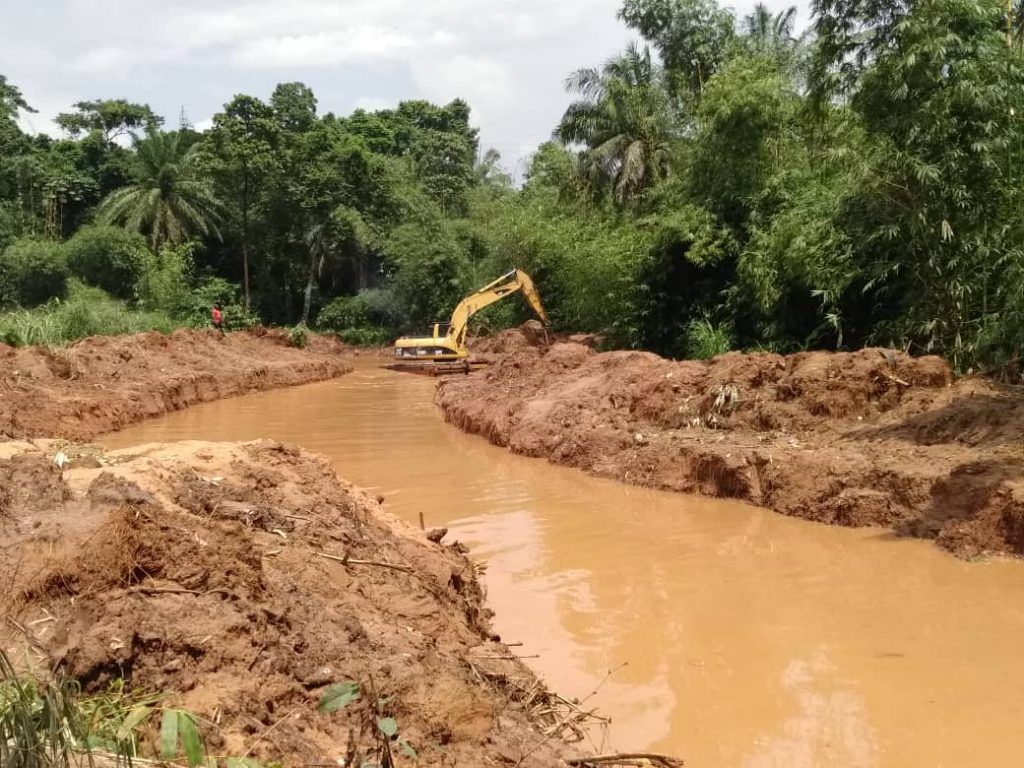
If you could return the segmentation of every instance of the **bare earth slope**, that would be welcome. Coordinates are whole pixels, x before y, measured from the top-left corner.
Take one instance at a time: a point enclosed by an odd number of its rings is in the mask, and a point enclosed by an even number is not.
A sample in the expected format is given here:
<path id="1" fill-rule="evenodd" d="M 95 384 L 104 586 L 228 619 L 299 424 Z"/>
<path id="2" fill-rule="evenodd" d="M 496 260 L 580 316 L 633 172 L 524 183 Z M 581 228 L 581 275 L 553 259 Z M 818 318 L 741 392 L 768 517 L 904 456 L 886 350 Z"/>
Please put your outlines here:
<path id="1" fill-rule="evenodd" d="M 167 336 L 155 332 L 131 336 L 89 338 L 65 348 L 52 349 L 40 347 L 14 349 L 0 344 L 0 438 L 57 437 L 81 440 L 193 404 L 258 390 L 293 385 L 335 377 L 351 370 L 344 346 L 334 340 L 311 335 L 308 349 L 291 348 L 282 332 L 260 329 L 221 336 L 212 331 L 181 330 Z"/>
<path id="2" fill-rule="evenodd" d="M 22 662 L 62 666 L 92 692 L 123 676 L 135 690 L 173 692 L 169 704 L 199 714 L 211 756 L 250 756 L 287 765 L 358 765 L 382 760 L 376 717 L 394 717 L 401 737 L 419 754 L 418 761 L 403 755 L 394 741 L 395 765 L 560 766 L 564 743 L 541 730 L 563 731 L 570 715 L 500 643 L 491 642 L 481 586 L 461 546 L 436 544 L 387 515 L 376 501 L 337 479 L 327 462 L 280 443 L 217 444 L 188 443 L 85 456 L 62 471 L 52 462 L 53 443 L 0 442 L 0 571 L 1 646 Z M 353 681 L 362 685 L 363 697 L 339 713 L 324 714 L 315 705 L 329 684 Z"/>
<path id="3" fill-rule="evenodd" d="M 442 382 L 436 398 L 449 422 L 512 450 L 642 486 L 748 500 L 790 515 L 836 524 L 888 526 L 903 534 L 936 538 L 941 545 L 965 557 L 987 551 L 1024 554 L 1024 393 L 974 377 L 954 382 L 946 364 L 936 357 L 914 358 L 890 350 L 868 349 L 853 353 L 729 354 L 707 362 L 675 362 L 642 352 L 598 353 L 579 343 L 559 343 L 547 348 L 512 342 L 501 345 L 512 351 L 485 372 Z"/>

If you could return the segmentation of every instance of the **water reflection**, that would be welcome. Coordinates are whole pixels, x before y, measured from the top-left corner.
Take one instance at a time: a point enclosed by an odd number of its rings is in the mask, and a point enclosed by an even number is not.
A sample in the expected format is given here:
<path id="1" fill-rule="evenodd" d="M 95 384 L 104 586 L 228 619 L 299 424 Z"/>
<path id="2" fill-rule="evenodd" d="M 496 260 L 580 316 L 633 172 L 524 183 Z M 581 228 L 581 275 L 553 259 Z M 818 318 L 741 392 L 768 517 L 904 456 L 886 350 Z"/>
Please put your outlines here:
<path id="1" fill-rule="evenodd" d="M 327 455 L 345 478 L 385 496 L 390 511 L 414 523 L 421 512 L 429 525 L 445 525 L 487 563 L 487 589 L 504 639 L 524 643 L 520 650 L 556 690 L 585 699 L 613 718 L 610 749 L 650 749 L 681 754 L 690 766 L 998 766 L 1018 763 L 1016 744 L 1024 721 L 1024 656 L 1018 649 L 1024 630 L 1024 563 L 963 564 L 923 542 L 895 540 L 884 532 L 843 530 L 787 518 L 746 505 L 644 491 L 517 457 L 444 425 L 432 402 L 433 381 L 363 367 L 341 380 L 209 404 L 127 430 L 105 441 L 112 446 L 178 439 L 283 439 Z"/>

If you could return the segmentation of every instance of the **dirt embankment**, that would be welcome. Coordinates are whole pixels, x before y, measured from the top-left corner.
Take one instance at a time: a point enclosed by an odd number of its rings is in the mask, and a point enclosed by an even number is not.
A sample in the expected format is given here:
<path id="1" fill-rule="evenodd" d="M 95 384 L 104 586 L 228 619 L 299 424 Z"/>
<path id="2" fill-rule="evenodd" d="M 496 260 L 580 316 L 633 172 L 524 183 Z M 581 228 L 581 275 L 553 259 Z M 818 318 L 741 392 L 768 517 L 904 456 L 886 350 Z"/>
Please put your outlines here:
<path id="1" fill-rule="evenodd" d="M 146 447 L 107 454 L 70 451 L 73 463 L 62 471 L 53 462 L 54 443 L 0 442 L 0 582 L 6 586 L 0 598 L 0 645 L 22 662 L 63 667 L 90 691 L 100 691 L 114 678 L 126 678 L 134 690 L 174 692 L 169 703 L 200 715 L 209 754 L 283 761 L 286 766 L 380 763 L 383 746 L 376 718 L 393 717 L 400 732 L 390 743 L 396 765 L 561 765 L 566 744 L 544 733 L 572 723 L 571 714 L 489 632 L 481 585 L 460 544 L 438 544 L 388 516 L 373 499 L 337 479 L 327 462 L 278 443 L 218 444 L 196 443 Z M 316 710 L 318 699 L 332 683 L 359 683 L 360 699 L 333 715 Z M 414 761 L 401 741 L 419 755 Z"/>
<path id="2" fill-rule="evenodd" d="M 181 330 L 167 336 L 155 332 L 132 336 L 88 338 L 69 347 L 53 349 L 40 347 L 14 349 L 0 344 L 0 438 L 60 437 L 81 440 L 190 405 L 254 391 L 306 383 L 338 376 L 352 370 L 344 345 L 326 337 L 310 336 L 309 346 L 302 350 L 290 347 L 283 332 L 259 329 L 220 336 L 212 331 Z"/>
<path id="3" fill-rule="evenodd" d="M 869 349 L 853 353 L 729 354 L 708 362 L 675 362 L 642 352 L 599 353 L 580 343 L 559 343 L 546 347 L 514 339 L 493 342 L 512 350 L 485 372 L 441 383 L 437 398 L 446 418 L 457 426 L 521 453 L 643 486 L 746 500 L 794 516 L 842 525 L 882 525 L 906 535 L 936 538 L 939 544 L 965 557 L 988 551 L 1024 554 L 1024 392 L 975 377 L 953 382 L 949 368 L 939 357 L 913 358 L 890 350 Z"/>

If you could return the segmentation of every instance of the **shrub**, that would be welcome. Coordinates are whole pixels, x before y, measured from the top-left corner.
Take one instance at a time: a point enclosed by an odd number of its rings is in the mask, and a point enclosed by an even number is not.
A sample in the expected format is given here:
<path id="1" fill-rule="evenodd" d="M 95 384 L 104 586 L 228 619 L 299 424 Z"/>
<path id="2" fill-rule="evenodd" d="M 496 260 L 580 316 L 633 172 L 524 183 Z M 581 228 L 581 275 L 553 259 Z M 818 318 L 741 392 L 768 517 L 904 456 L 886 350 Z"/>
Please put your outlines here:
<path id="1" fill-rule="evenodd" d="M 366 289 L 355 295 L 335 298 L 320 311 L 316 323 L 318 328 L 339 333 L 357 330 L 365 330 L 374 337 L 395 335 L 393 329 L 401 327 L 404 322 L 400 304 L 394 293 L 385 289 Z"/>
<path id="2" fill-rule="evenodd" d="M 337 336 L 343 341 L 349 344 L 357 346 L 386 346 L 391 344 L 394 340 L 394 334 L 386 329 L 362 328 L 352 328 L 342 330 L 337 332 Z"/>
<path id="3" fill-rule="evenodd" d="M 308 332 L 306 327 L 300 324 L 290 329 L 288 333 L 288 341 L 291 346 L 302 349 L 306 347 L 308 342 Z"/>
<path id="4" fill-rule="evenodd" d="M 0 305 L 19 305 L 25 307 L 37 306 L 53 298 L 61 298 L 67 294 L 68 271 L 64 253 L 59 242 L 23 238 L 8 246 L 0 255 Z"/>
<path id="5" fill-rule="evenodd" d="M 194 249 L 190 244 L 174 248 L 164 248 L 157 254 L 147 251 L 144 255 L 140 274 L 136 286 L 136 296 L 140 305 L 148 310 L 159 311 L 175 316 L 186 316 L 192 289 L 192 253 Z"/>
<path id="6" fill-rule="evenodd" d="M 733 340 L 731 330 L 727 324 L 715 324 L 708 316 L 704 315 L 689 322 L 686 329 L 685 345 L 688 357 L 692 359 L 709 359 L 727 352 L 733 348 Z"/>
<path id="7" fill-rule="evenodd" d="M 316 326 L 322 329 L 338 331 L 349 328 L 362 328 L 369 324 L 367 306 L 359 295 L 337 297 L 322 308 L 317 317 Z"/>
<path id="8" fill-rule="evenodd" d="M 41 345 L 48 346 L 60 346 L 88 336 L 129 334 L 155 330 L 168 333 L 180 325 L 165 314 L 130 310 L 121 302 L 112 299 L 100 289 L 85 286 L 71 280 L 67 301 L 55 300 L 31 310 L 19 310 L 0 314 L 0 342 L 15 346 Z"/>
<path id="9" fill-rule="evenodd" d="M 226 331 L 236 331 L 249 329 L 260 325 L 261 321 L 260 317 L 251 311 L 246 309 L 243 304 L 239 304 L 222 305 L 223 317 L 223 326 Z"/>
<path id="10" fill-rule="evenodd" d="M 119 298 L 127 299 L 133 297 L 138 280 L 147 261 L 148 248 L 142 236 L 117 227 L 101 226 L 87 226 L 79 230 L 64 246 L 70 273 L 88 285 L 98 287 Z"/>

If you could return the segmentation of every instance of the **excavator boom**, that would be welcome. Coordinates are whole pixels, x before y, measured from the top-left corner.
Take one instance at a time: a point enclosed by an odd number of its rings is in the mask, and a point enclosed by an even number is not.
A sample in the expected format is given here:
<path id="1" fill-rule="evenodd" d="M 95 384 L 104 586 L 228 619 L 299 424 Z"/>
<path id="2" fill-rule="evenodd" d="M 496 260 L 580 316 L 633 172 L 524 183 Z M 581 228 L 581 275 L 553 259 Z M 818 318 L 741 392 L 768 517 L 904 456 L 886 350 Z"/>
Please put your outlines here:
<path id="1" fill-rule="evenodd" d="M 521 293 L 529 305 L 546 326 L 549 322 L 538 292 L 530 276 L 521 270 L 515 269 L 462 299 L 453 311 L 449 322 L 446 326 L 439 323 L 434 325 L 432 335 L 421 337 L 402 337 L 395 342 L 395 356 L 400 361 L 435 362 L 466 361 L 469 356 L 465 343 L 469 320 L 477 312 L 515 293 Z"/>

